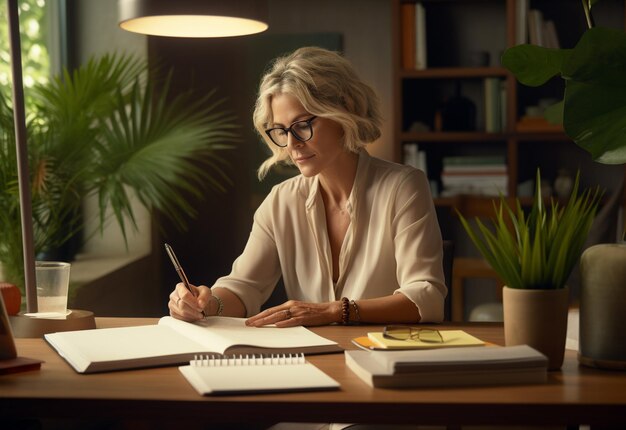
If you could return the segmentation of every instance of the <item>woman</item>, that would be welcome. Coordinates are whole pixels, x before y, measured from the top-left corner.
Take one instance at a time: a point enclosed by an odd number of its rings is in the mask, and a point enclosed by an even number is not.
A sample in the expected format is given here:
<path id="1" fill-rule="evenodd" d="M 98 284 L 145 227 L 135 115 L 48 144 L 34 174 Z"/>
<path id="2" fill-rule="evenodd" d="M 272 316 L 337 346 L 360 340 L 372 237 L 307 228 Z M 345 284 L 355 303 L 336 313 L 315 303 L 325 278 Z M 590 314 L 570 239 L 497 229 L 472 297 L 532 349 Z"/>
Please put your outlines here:
<path id="1" fill-rule="evenodd" d="M 251 326 L 274 324 L 279 327 L 324 325 L 334 323 L 396 323 L 437 322 L 443 318 L 443 304 L 446 291 L 442 266 L 442 240 L 427 180 L 423 172 L 369 156 L 363 147 L 380 137 L 381 117 L 377 98 L 372 89 L 359 79 L 349 62 L 335 52 L 307 46 L 275 61 L 272 68 L 262 79 L 253 117 L 256 128 L 273 153 L 258 169 L 261 179 L 273 165 L 282 162 L 295 164 L 302 173 L 275 186 L 255 213 L 253 226 L 246 248 L 234 263 L 230 275 L 220 278 L 211 288 L 193 285 L 194 295 L 179 283 L 170 295 L 169 308 L 173 317 L 189 321 L 203 319 L 203 314 L 248 317 L 247 324 Z M 282 275 L 289 301 L 258 313 Z"/>

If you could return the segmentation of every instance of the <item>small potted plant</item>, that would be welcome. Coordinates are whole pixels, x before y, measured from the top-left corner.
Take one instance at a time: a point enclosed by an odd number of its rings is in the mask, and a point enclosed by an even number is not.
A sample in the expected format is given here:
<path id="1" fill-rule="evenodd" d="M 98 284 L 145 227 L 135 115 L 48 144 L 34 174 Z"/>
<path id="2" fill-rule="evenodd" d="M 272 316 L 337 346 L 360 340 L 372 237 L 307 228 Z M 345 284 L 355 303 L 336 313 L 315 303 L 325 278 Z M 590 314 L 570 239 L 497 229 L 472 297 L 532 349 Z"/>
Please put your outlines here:
<path id="1" fill-rule="evenodd" d="M 559 369 L 563 361 L 567 324 L 569 293 L 566 282 L 581 253 L 596 212 L 601 193 L 598 187 L 594 190 L 587 189 L 579 195 L 579 175 L 576 176 L 571 196 L 564 205 L 553 199 L 547 207 L 541 195 L 541 177 L 537 171 L 536 190 L 532 206 L 527 214 L 517 199 L 515 209 L 508 206 L 503 196 L 498 203 L 494 203 L 494 216 L 491 220 L 491 228 L 477 218 L 475 228 L 459 213 L 461 223 L 478 250 L 503 280 L 506 285 L 503 290 L 505 341 L 507 345 L 528 344 L 548 356 L 550 369 Z"/>

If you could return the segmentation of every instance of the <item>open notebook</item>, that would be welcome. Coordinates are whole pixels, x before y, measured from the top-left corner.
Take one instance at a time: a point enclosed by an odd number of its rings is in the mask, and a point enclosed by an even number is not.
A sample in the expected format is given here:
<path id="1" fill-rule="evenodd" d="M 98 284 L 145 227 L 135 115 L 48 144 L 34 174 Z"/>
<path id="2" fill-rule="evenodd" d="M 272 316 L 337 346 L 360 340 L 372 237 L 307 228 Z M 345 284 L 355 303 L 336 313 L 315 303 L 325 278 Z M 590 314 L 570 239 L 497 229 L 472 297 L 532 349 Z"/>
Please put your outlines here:
<path id="1" fill-rule="evenodd" d="M 189 365 L 178 368 L 192 386 L 202 395 L 210 395 L 269 392 L 327 390 L 338 389 L 340 384 L 313 365 L 305 360 L 304 355 L 287 355 L 286 354 L 267 356 L 244 355 L 225 357 L 214 357 L 208 356 L 192 360 Z"/>
<path id="2" fill-rule="evenodd" d="M 244 318 L 212 317 L 193 323 L 189 323 L 169 317 L 163 317 L 154 325 L 62 332 L 44 335 L 45 339 L 78 373 L 88 373 L 135 368 L 183 364 L 190 361 L 196 354 L 287 354 L 300 353 L 311 354 L 343 351 L 336 342 L 324 338 L 303 327 L 279 328 L 270 326 L 262 327 L 246 327 Z"/>

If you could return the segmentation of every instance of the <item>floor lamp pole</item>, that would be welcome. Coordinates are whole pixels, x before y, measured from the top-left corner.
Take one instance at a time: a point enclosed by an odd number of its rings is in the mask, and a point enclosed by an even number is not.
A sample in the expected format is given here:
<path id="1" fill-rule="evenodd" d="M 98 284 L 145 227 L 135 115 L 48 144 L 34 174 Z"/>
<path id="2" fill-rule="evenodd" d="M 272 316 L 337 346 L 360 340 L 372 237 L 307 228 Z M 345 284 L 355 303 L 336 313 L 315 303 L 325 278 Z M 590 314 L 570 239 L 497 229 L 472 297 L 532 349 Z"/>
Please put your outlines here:
<path id="1" fill-rule="evenodd" d="M 7 0 L 8 10 L 11 62 L 13 85 L 13 110 L 15 134 L 20 204 L 23 250 L 24 271 L 27 312 L 38 312 L 37 304 L 35 272 L 35 257 L 33 235 L 32 209 L 27 146 L 23 83 L 22 74 L 21 48 L 19 26 L 18 4 L 17 0 Z"/>

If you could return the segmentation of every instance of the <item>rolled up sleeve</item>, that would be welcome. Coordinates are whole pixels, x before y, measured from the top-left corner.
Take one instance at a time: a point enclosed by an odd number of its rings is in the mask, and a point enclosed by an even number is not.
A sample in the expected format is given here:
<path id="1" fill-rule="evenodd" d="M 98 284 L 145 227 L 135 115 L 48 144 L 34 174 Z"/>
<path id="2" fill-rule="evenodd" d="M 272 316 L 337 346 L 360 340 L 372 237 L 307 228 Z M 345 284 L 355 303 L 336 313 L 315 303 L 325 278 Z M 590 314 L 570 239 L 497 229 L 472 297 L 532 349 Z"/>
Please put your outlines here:
<path id="1" fill-rule="evenodd" d="M 427 180 L 423 172 L 416 170 L 412 170 L 398 188 L 395 199 L 396 210 L 392 223 L 397 270 L 397 277 L 400 287 L 393 293 L 402 293 L 417 306 L 421 317 L 421 322 L 439 322 L 443 320 L 444 312 L 444 302 L 447 291 L 445 284 L 442 261 L 443 257 L 443 248 L 441 234 Z"/>

